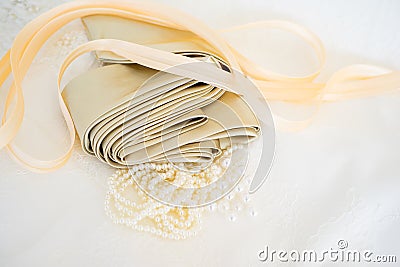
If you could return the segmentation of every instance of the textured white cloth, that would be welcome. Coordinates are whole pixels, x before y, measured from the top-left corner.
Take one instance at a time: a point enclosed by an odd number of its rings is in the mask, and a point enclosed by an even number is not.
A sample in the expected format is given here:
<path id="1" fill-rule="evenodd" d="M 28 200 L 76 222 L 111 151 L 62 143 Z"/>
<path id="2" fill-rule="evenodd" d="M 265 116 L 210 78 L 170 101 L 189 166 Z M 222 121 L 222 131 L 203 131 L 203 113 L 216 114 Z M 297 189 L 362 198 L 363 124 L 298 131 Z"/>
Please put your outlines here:
<path id="1" fill-rule="evenodd" d="M 203 221 L 203 228 L 197 237 L 184 241 L 162 240 L 115 225 L 106 217 L 103 210 L 106 179 L 114 171 L 97 160 L 84 154 L 78 144 L 69 163 L 57 172 L 46 174 L 32 174 L 13 162 L 4 150 L 0 151 L 0 266 L 251 266 L 264 265 L 257 258 L 258 251 L 266 245 L 274 249 L 313 249 L 320 251 L 335 247 L 339 239 L 347 240 L 351 249 L 368 249 L 377 254 L 396 254 L 399 262 L 400 182 L 400 135 L 400 92 L 391 94 L 324 105 L 312 125 L 299 133 L 277 133 L 276 159 L 268 180 L 251 199 L 258 215 L 254 217 L 239 212 L 238 220 L 230 222 L 222 215 L 210 213 Z M 327 48 L 327 65 L 320 79 L 325 79 L 338 68 L 354 63 L 370 63 L 400 70 L 400 36 L 398 32 L 400 3 L 396 1 L 288 1 L 210 1 L 166 1 L 159 1 L 174 6 L 194 15 L 217 29 L 263 19 L 286 19 L 306 26 L 320 37 Z M 27 117 L 17 143 L 27 147 L 21 140 L 29 133 L 33 140 L 46 132 L 51 145 L 62 147 L 63 142 L 59 114 L 48 114 L 47 109 L 57 110 L 55 76 L 59 62 L 74 45 L 85 39 L 79 23 L 74 23 L 55 35 L 38 57 L 26 81 Z M 265 35 L 248 35 L 249 40 L 241 49 L 250 53 L 260 63 L 272 69 L 297 74 L 309 71 L 314 66 L 309 64 L 311 56 L 304 44 L 289 36 L 265 31 Z M 42 12 L 64 1 L 24 0 L 5 0 L 0 3 L 0 54 L 5 53 L 15 35 L 25 23 Z M 82 71 L 92 64 L 87 56 L 85 64 L 76 64 L 75 72 Z M 37 118 L 32 110 L 42 115 L 40 128 L 33 128 L 32 124 Z M 44 155 L 32 142 L 34 154 Z M 1 89 L 0 99 L 4 99 L 5 91 Z M 54 127 L 61 131 L 52 133 Z M 47 99 L 38 101 L 45 94 Z"/>

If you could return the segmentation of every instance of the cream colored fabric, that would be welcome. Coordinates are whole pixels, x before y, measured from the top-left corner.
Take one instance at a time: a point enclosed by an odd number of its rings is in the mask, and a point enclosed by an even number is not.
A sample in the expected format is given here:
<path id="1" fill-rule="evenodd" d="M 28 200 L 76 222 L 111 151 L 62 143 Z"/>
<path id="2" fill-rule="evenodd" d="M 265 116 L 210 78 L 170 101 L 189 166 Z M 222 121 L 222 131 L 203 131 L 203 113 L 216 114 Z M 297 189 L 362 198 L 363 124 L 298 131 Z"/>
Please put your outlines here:
<path id="1" fill-rule="evenodd" d="M 252 140 L 258 136 L 260 127 L 256 117 L 248 106 L 240 96 L 211 85 L 180 76 L 154 70 L 127 60 L 109 52 L 100 51 L 95 54 L 102 61 L 108 63 L 126 63 L 108 65 L 85 73 L 71 81 L 63 91 L 63 97 L 72 116 L 84 150 L 115 167 L 124 167 L 140 163 L 161 161 L 209 163 L 221 154 L 221 149 L 233 143 L 245 143 Z M 164 51 L 178 53 L 194 59 L 208 62 L 218 68 L 227 68 L 225 63 L 216 56 L 209 54 L 211 50 L 203 49 L 192 42 L 182 42 L 170 43 L 166 46 L 160 46 L 159 41 L 177 33 L 171 30 L 110 16 L 91 16 L 83 19 L 91 39 L 115 39 L 153 46 Z"/>
<path id="2" fill-rule="evenodd" d="M 95 15 L 82 18 L 82 21 L 86 28 L 90 40 L 105 39 L 113 39 L 122 40 L 150 47 L 161 50 L 175 53 L 192 51 L 210 53 L 214 56 L 222 57 L 220 53 L 205 42 L 200 39 L 196 35 L 191 32 L 157 25 L 115 16 L 99 15 Z M 95 51 L 96 54 L 99 59 L 106 62 L 121 63 L 127 63 L 129 61 L 114 54 L 108 51 Z"/>
<path id="3" fill-rule="evenodd" d="M 203 43 L 211 47 L 215 55 L 219 55 L 233 69 L 242 72 L 256 83 L 266 98 L 283 101 L 312 103 L 318 106 L 324 101 L 330 101 L 362 95 L 371 95 L 400 88 L 400 72 L 367 65 L 354 65 L 339 71 L 325 83 L 318 83 L 314 81 L 324 66 L 325 54 L 324 48 L 317 36 L 300 26 L 289 22 L 281 21 L 266 21 L 244 25 L 226 30 L 233 31 L 254 27 L 262 27 L 290 31 L 304 39 L 315 51 L 320 63 L 319 68 L 313 73 L 299 77 L 294 77 L 272 72 L 259 66 L 237 51 L 222 36 L 224 31 L 215 31 L 197 19 L 177 10 L 158 4 L 131 2 L 120 0 L 89 0 L 68 2 L 44 13 L 24 27 L 16 37 L 12 47 L 0 61 L 0 86 L 12 75 L 12 82 L 8 92 L 0 130 L 0 148 L 6 147 L 14 159 L 32 171 L 41 172 L 52 171 L 64 165 L 69 159 L 75 139 L 75 131 L 72 119 L 60 94 L 59 99 L 60 109 L 67 125 L 69 137 L 68 147 L 62 156 L 49 160 L 43 160 L 31 156 L 29 152 L 18 150 L 12 142 L 19 130 L 24 116 L 24 96 L 22 90 L 22 82 L 34 58 L 47 39 L 63 26 L 72 21 L 92 15 L 106 15 L 119 17 L 161 27 L 165 27 L 181 31 L 175 40 L 165 40 L 165 43 L 178 41 L 184 33 L 193 34 Z M 59 85 L 65 70 L 75 58 L 86 52 L 95 51 L 107 51 L 132 61 L 137 61 L 151 68 L 161 70 L 181 64 L 193 62 L 192 60 L 145 46 L 113 39 L 104 39 L 86 43 L 75 50 L 67 57 L 62 65 L 58 79 Z M 198 72 L 185 72 L 186 77 L 217 80 L 223 89 L 240 94 L 245 92 L 233 90 L 226 82 L 226 75 L 211 70 L 199 68 Z M 303 128 L 312 121 L 313 116 L 305 120 L 293 121 L 275 115 L 274 118 L 280 128 L 290 130 Z M 262 122 L 266 110 L 252 103 L 252 108 Z M 255 96 L 249 91 L 248 100 Z"/>

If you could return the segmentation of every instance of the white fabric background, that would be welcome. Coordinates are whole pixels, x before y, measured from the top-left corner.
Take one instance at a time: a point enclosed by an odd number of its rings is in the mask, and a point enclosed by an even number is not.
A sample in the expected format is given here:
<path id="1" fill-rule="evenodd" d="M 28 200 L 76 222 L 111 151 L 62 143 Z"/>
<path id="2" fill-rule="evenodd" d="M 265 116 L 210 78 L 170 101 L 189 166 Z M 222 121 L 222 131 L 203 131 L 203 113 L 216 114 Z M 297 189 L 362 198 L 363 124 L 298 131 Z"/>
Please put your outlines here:
<path id="1" fill-rule="evenodd" d="M 4 150 L 0 151 L 0 266 L 252 266 L 265 265 L 257 260 L 257 253 L 267 245 L 272 249 L 313 249 L 321 251 L 334 247 L 339 239 L 347 240 L 351 249 L 368 249 L 379 254 L 400 255 L 400 193 L 400 138 L 400 92 L 382 96 L 325 104 L 310 127 L 298 133 L 277 133 L 276 159 L 267 182 L 253 197 L 253 205 L 259 213 L 255 218 L 241 213 L 237 221 L 229 222 L 223 215 L 211 214 L 204 218 L 203 229 L 196 238 L 184 241 L 162 240 L 112 224 L 103 211 L 106 178 L 114 171 L 84 155 L 77 144 L 73 157 L 63 169 L 49 174 L 32 174 L 13 162 Z M 399 1 L 348 1 L 344 0 L 330 1 L 261 1 L 214 1 L 210 0 L 192 1 L 165 0 L 160 2 L 177 7 L 205 21 L 213 27 L 221 28 L 264 19 L 285 19 L 304 25 L 317 34 L 326 45 L 328 56 L 327 65 L 320 79 L 324 80 L 336 70 L 352 63 L 369 63 L 400 70 Z M 256 39 L 243 44 L 245 50 L 265 66 L 290 73 L 302 73 L 311 69 L 309 51 L 300 42 L 291 42 L 289 37 L 270 35 L 253 35 Z M 25 23 L 40 13 L 64 1 L 26 0 L 19 1 L 3 0 L 0 4 L 0 53 L 4 54 L 12 39 Z M 55 73 L 54 61 L 39 60 L 27 80 L 26 97 L 32 100 L 32 107 L 41 107 L 44 112 L 49 108 L 38 100 L 38 95 L 46 93 L 55 95 L 54 83 L 44 81 Z M 46 127 L 38 129 L 29 128 L 29 123 L 24 126 L 32 137 L 34 150 L 35 138 L 44 131 L 50 131 L 58 122 L 50 113 Z M 47 54 L 54 52 L 59 59 L 63 55 L 54 45 L 53 50 L 48 49 Z M 55 140 L 48 140 L 57 144 L 59 134 L 54 132 Z M 76 35 L 72 26 L 69 35 Z M 4 87 L 0 96 L 4 99 Z"/>

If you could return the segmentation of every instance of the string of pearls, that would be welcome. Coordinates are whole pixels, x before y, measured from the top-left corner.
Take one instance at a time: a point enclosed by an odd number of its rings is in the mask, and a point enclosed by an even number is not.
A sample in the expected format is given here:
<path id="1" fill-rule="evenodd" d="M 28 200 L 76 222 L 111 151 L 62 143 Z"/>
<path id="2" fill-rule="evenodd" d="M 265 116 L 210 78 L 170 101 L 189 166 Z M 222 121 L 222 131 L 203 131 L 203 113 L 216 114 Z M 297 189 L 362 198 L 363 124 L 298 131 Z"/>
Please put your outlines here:
<path id="1" fill-rule="evenodd" d="M 127 170 L 119 170 L 109 178 L 109 190 L 106 195 L 105 206 L 106 213 L 112 220 L 115 224 L 122 224 L 142 232 L 152 233 L 161 237 L 179 240 L 196 235 L 195 229 L 198 224 L 201 216 L 202 209 L 175 208 L 161 203 L 154 200 L 141 191 L 136 184 Z M 129 186 L 131 190 L 130 198 L 126 197 Z"/>
<path id="2" fill-rule="evenodd" d="M 205 186 L 218 180 L 230 164 L 230 158 L 233 152 L 242 148 L 242 146 L 234 145 L 230 148 L 226 148 L 221 157 L 217 159 L 207 168 L 196 173 L 192 173 L 188 174 L 182 167 L 176 168 L 171 164 L 159 164 L 153 163 L 139 164 L 133 167 L 130 171 L 126 170 L 117 170 L 108 180 L 109 189 L 106 195 L 105 202 L 105 211 L 107 216 L 115 223 L 127 226 L 137 231 L 149 233 L 156 235 L 160 237 L 178 240 L 195 236 L 201 228 L 201 220 L 204 214 L 208 212 L 221 212 L 228 215 L 229 221 L 235 222 L 239 213 L 247 210 L 251 216 L 256 216 L 256 211 L 249 206 L 250 198 L 247 192 L 251 181 L 249 179 L 241 181 L 226 197 L 205 207 L 192 208 L 174 207 L 167 205 L 155 200 L 143 192 L 138 186 L 137 181 L 151 183 L 155 186 L 160 179 L 181 187 L 200 188 Z M 170 195 L 174 195 L 174 192 L 169 192 Z M 198 197 L 194 193 L 193 198 Z"/>

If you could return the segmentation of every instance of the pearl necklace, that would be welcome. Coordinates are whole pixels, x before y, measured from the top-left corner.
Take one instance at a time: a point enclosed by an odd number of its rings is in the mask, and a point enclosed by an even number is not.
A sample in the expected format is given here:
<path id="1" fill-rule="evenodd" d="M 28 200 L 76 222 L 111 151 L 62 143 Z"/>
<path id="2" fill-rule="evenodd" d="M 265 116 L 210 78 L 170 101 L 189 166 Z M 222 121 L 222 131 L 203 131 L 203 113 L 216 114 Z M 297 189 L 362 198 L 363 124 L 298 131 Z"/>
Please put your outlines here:
<path id="1" fill-rule="evenodd" d="M 153 163 L 139 164 L 135 166 L 130 170 L 118 170 L 109 178 L 108 183 L 109 189 L 106 195 L 105 202 L 105 210 L 106 214 L 115 224 L 119 224 L 127 226 L 137 231 L 149 233 L 164 238 L 179 240 L 195 236 L 201 228 L 201 220 L 203 213 L 216 211 L 228 214 L 229 220 L 233 222 L 237 219 L 237 214 L 245 210 L 249 210 L 249 214 L 254 217 L 257 213 L 249 205 L 250 198 L 247 192 L 251 179 L 242 181 L 225 197 L 205 207 L 191 208 L 169 206 L 155 200 L 143 192 L 139 187 L 137 183 L 144 182 L 157 184 L 153 182 L 161 178 L 182 187 L 200 188 L 219 179 L 220 175 L 226 170 L 230 163 L 229 160 L 233 152 L 242 148 L 242 146 L 235 145 L 224 150 L 222 156 L 216 160 L 207 168 L 196 173 L 190 174 L 182 170 L 182 165 L 179 166 L 180 171 L 171 164 L 157 164 Z"/>

